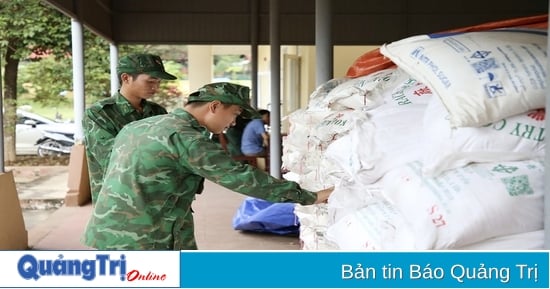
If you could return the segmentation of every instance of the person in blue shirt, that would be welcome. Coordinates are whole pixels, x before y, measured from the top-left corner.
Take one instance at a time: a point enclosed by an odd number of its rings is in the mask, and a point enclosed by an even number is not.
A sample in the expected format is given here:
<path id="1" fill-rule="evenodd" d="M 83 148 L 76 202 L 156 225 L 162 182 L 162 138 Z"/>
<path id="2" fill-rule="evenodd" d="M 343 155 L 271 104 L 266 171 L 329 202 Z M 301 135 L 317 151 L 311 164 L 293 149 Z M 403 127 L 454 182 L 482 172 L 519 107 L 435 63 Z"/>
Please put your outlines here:
<path id="1" fill-rule="evenodd" d="M 270 111 L 263 109 L 258 110 L 258 111 L 262 118 L 251 120 L 246 126 L 243 132 L 241 142 L 241 150 L 244 155 L 249 156 L 267 156 L 267 149 L 269 142 L 269 135 L 265 128 L 270 122 Z"/>
<path id="2" fill-rule="evenodd" d="M 240 116 L 237 116 L 234 126 L 228 128 L 225 132 L 225 136 L 227 140 L 227 149 L 228 153 L 232 156 L 238 156 L 243 155 L 241 148 L 241 143 L 243 132 L 250 119 L 246 119 Z"/>

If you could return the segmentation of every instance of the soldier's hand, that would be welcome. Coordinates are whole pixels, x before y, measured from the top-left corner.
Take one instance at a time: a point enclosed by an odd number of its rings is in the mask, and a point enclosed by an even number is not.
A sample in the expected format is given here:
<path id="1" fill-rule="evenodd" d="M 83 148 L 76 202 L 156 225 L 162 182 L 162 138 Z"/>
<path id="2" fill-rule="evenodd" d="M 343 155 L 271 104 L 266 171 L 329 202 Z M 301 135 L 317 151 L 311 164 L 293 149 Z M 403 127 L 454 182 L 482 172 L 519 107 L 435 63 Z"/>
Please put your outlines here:
<path id="1" fill-rule="evenodd" d="M 334 187 L 318 191 L 317 194 L 317 199 L 315 203 L 316 204 L 322 203 L 326 203 L 327 202 L 329 197 L 333 191 L 334 190 Z"/>

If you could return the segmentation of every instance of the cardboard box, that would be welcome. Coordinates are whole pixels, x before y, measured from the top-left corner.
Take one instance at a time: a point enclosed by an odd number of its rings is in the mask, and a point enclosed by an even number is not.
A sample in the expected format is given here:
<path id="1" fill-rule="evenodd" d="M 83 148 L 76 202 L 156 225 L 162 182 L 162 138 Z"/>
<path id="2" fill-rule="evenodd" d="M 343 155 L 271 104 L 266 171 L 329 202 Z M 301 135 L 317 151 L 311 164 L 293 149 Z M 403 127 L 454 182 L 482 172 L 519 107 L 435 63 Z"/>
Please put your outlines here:
<path id="1" fill-rule="evenodd" d="M 12 172 L 8 172 L 6 173 L 0 173 L 0 250 L 24 250 L 28 249 L 28 233 L 26 229 L 17 190 Z"/>

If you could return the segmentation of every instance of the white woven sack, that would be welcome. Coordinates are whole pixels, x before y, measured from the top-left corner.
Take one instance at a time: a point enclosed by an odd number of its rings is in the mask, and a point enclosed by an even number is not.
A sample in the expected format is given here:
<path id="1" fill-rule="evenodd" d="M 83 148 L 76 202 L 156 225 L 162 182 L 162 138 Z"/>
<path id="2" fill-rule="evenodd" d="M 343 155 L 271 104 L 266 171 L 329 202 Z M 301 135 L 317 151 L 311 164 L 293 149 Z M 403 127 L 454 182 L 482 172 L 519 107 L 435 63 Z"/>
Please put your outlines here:
<path id="1" fill-rule="evenodd" d="M 328 216 L 328 206 L 325 204 L 320 204 L 304 206 L 297 204 L 294 211 L 295 215 L 298 217 L 300 224 L 300 237 L 299 235 L 303 250 L 335 250 L 339 248 L 336 245 L 325 238 L 327 228 L 330 224 Z"/>
<path id="2" fill-rule="evenodd" d="M 322 159 L 317 163 L 312 163 L 308 157 L 306 165 L 310 165 L 307 168 L 307 172 L 302 173 L 300 176 L 300 181 L 299 183 L 302 188 L 312 191 L 317 191 L 333 186 L 338 183 L 340 179 L 333 175 L 328 175 L 324 172 L 327 170 L 330 171 L 334 170 L 331 165 L 325 164 Z"/>
<path id="3" fill-rule="evenodd" d="M 307 109 L 312 111 L 319 110 L 328 110 L 327 102 L 326 100 L 327 94 L 340 84 L 351 79 L 347 77 L 342 77 L 340 78 L 335 78 L 328 81 L 318 86 L 310 95 Z"/>
<path id="4" fill-rule="evenodd" d="M 348 109 L 343 111 L 319 111 L 299 110 L 294 112 L 289 116 L 290 126 L 290 131 L 283 144 L 283 155 L 282 159 L 284 168 L 296 173 L 300 176 L 300 185 L 308 189 L 313 190 L 325 187 L 333 184 L 337 181 L 331 173 L 337 171 L 335 167 L 330 163 L 323 163 L 324 156 L 326 148 L 334 141 L 345 135 L 359 123 L 366 119 L 366 114 L 361 111 Z"/>
<path id="5" fill-rule="evenodd" d="M 369 205 L 374 202 L 378 202 L 380 198 L 383 194 L 381 192 L 381 188 L 375 184 L 371 185 L 366 185 L 351 181 L 350 182 L 342 181 L 335 188 L 328 200 L 328 205 L 329 217 L 331 224 L 339 220 L 344 216 L 354 212 Z"/>
<path id="6" fill-rule="evenodd" d="M 413 78 L 401 69 L 398 69 L 400 77 L 394 81 L 392 86 L 389 86 L 382 92 L 384 101 L 384 105 L 402 106 L 406 106 L 414 104 L 428 104 L 428 103 L 432 97 L 433 92 L 427 85 Z"/>
<path id="7" fill-rule="evenodd" d="M 424 178 L 421 173 L 421 162 L 417 161 L 388 172 L 382 180 L 383 193 L 402 214 L 410 225 L 415 235 L 415 244 L 418 249 L 451 249 L 464 246 L 495 237 L 539 230 L 543 228 L 544 165 L 542 160 L 525 160 L 527 161 L 487 163 L 474 164 L 461 168 L 450 170 L 435 178 Z"/>
<path id="8" fill-rule="evenodd" d="M 342 110 L 349 108 L 359 110 L 371 110 L 383 105 L 392 105 L 399 106 L 413 104 L 426 104 L 431 97 L 432 93 L 430 88 L 426 85 L 410 77 L 410 75 L 401 69 L 395 68 L 390 68 L 361 77 L 350 79 L 340 84 L 329 92 L 325 98 L 326 105 L 325 106 L 333 110 Z"/>
<path id="9" fill-rule="evenodd" d="M 546 31 L 534 30 L 496 30 L 455 34 L 437 38 L 431 38 L 427 35 L 415 36 L 381 46 L 380 52 L 419 81 L 425 83 L 437 93 L 450 114 L 450 123 L 451 127 L 480 126 L 531 110 L 545 107 L 546 84 L 547 42 Z"/>
<path id="10" fill-rule="evenodd" d="M 449 125 L 448 114 L 438 98 L 434 97 L 428 106 L 424 115 L 424 125 L 423 134 L 424 149 L 422 158 L 423 164 L 423 173 L 427 176 L 438 176 L 441 172 L 454 168 L 461 167 L 473 162 L 513 161 L 537 158 L 543 156 L 545 152 L 545 109 L 534 110 L 514 116 L 509 117 L 481 127 L 461 127 L 452 129 Z"/>
<path id="11" fill-rule="evenodd" d="M 421 139 L 422 121 L 426 105 L 410 103 L 406 105 L 397 106 L 392 103 L 387 103 L 369 112 L 369 120 L 361 122 L 357 127 L 344 136 L 330 144 L 326 150 L 325 157 L 339 167 L 352 179 L 363 184 L 370 184 L 376 182 L 389 170 L 395 167 L 420 158 L 423 150 Z"/>
<path id="12" fill-rule="evenodd" d="M 340 170 L 331 173 L 344 179 L 350 181 L 356 178 L 359 172 L 364 170 L 371 171 L 376 169 L 374 162 L 380 158 L 372 153 L 369 153 L 376 148 L 375 139 L 375 128 L 372 121 L 366 120 L 359 124 L 347 134 L 336 140 L 329 145 L 325 152 L 325 158 L 336 167 Z M 372 182 L 381 177 L 381 173 L 376 172 Z M 367 154 L 368 158 L 362 157 L 363 153 Z"/>
<path id="13" fill-rule="evenodd" d="M 366 251 L 385 250 L 413 250 L 418 248 L 415 245 L 414 234 L 406 221 L 399 211 L 393 205 L 383 198 L 372 199 L 372 201 L 369 205 L 344 216 L 328 227 L 325 235 L 327 240 L 337 245 L 339 249 L 344 250 Z"/>
<path id="14" fill-rule="evenodd" d="M 361 123 L 367 119 L 366 113 L 362 111 L 350 109 L 337 111 L 325 116 L 322 120 L 315 125 L 309 133 L 309 145 L 317 146 L 319 149 L 323 150 L 335 140 L 347 134 Z"/>
<path id="15" fill-rule="evenodd" d="M 325 98 L 325 105 L 333 110 L 342 110 L 348 108 L 360 110 L 367 110 L 375 107 L 383 103 L 383 97 L 382 92 L 400 78 L 407 77 L 407 74 L 395 68 L 391 68 L 379 71 L 374 73 L 356 78 L 350 79 L 340 84 L 329 92 Z"/>
<path id="16" fill-rule="evenodd" d="M 544 229 L 530 232 L 521 233 L 501 236 L 492 238 L 468 245 L 456 249 L 463 250 L 544 250 L 545 246 L 544 242 L 545 236 Z"/>
<path id="17" fill-rule="evenodd" d="M 307 159 L 311 160 L 312 158 L 315 163 L 321 156 L 316 147 L 309 145 L 309 135 L 322 120 L 335 112 L 327 111 L 309 111 L 301 109 L 295 111 L 288 116 L 290 125 L 289 132 L 283 143 L 283 149 L 282 162 L 283 167 L 289 170 L 300 174 L 308 172 L 308 168 Z"/>

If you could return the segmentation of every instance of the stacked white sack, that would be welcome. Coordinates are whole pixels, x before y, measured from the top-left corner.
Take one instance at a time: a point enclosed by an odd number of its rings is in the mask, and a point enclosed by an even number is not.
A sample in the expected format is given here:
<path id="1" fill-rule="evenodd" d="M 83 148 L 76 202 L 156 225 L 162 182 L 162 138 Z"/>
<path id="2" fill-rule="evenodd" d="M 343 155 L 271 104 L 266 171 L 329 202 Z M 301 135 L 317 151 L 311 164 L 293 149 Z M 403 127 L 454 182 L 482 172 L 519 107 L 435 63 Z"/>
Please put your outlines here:
<path id="1" fill-rule="evenodd" d="M 372 197 L 372 192 L 384 190 L 376 180 L 390 170 L 411 161 L 425 159 L 437 151 L 426 134 L 431 128 L 432 136 L 439 137 L 441 141 L 453 144 L 455 160 L 464 162 L 456 167 L 466 166 L 471 161 L 484 162 L 496 160 L 495 158 L 475 158 L 476 155 L 498 155 L 498 149 L 515 153 L 507 154 L 508 160 L 520 160 L 540 156 L 539 151 L 544 151 L 543 134 L 544 128 L 539 123 L 544 117 L 544 111 L 531 111 L 522 116 L 516 116 L 498 121 L 491 125 L 495 131 L 491 136 L 486 128 L 465 128 L 453 129 L 454 134 L 463 138 L 463 145 L 454 138 L 447 139 L 448 134 L 437 132 L 434 128 L 441 128 L 441 123 L 448 124 L 448 119 L 436 110 L 439 98 L 433 97 L 431 88 L 409 77 L 398 81 L 386 81 L 393 84 L 378 92 L 372 103 L 378 100 L 378 106 L 362 107 L 368 116 L 347 133 L 329 143 L 326 153 L 321 152 L 317 155 L 325 164 L 316 176 L 322 175 L 320 171 L 329 172 L 332 177 L 345 181 L 345 185 L 339 185 L 329 203 L 327 211 L 298 206 L 296 212 L 300 219 L 307 220 L 301 228 L 301 237 L 305 249 L 331 249 L 336 246 L 341 249 L 359 249 L 368 250 L 395 249 L 399 250 L 419 248 L 416 243 L 421 242 L 414 239 L 410 229 L 413 225 L 384 195 Z M 540 230 L 535 223 L 534 227 L 525 226 L 518 234 L 490 236 L 483 236 L 484 240 L 470 240 L 465 242 L 451 243 L 447 249 L 465 249 L 483 248 L 492 244 L 503 248 L 536 249 L 541 245 L 540 239 L 530 239 L 532 242 L 524 242 L 525 236 L 541 236 Z M 353 199 L 350 195 L 342 192 L 350 191 L 345 186 L 357 189 L 366 196 L 362 199 Z M 341 200 L 343 194 L 345 199 L 352 199 L 353 206 L 346 206 L 336 200 L 339 195 Z M 498 134 L 503 134 L 493 146 L 476 146 L 476 139 L 481 145 L 497 139 Z M 330 103 L 334 109 L 348 107 L 327 101 L 323 102 L 318 99 L 317 103 Z M 340 91 L 354 91 L 348 80 Z M 345 215 L 347 219 L 347 229 L 342 232 L 341 219 Z M 359 229 L 370 222 L 369 228 L 380 234 Z M 407 75 L 396 69 L 390 76 Z M 513 125 L 512 131 L 503 130 L 506 122 L 509 128 Z M 468 152 L 468 146 L 475 148 L 475 153 Z M 359 189 L 366 184 L 372 184 L 368 189 Z M 535 214 L 541 211 L 536 208 L 531 208 Z M 331 99 L 346 99 L 346 97 L 331 97 Z M 330 234 L 322 235 L 329 227 Z M 516 136 L 503 135 L 505 131 Z M 449 170 L 454 167 L 449 166 L 441 171 Z M 320 176 L 318 181 L 329 179 Z M 362 215 L 359 222 L 352 222 Z M 347 99 L 346 103 L 357 103 Z M 395 241 L 395 236 L 399 236 L 399 242 Z M 383 228 L 371 224 L 383 225 Z M 431 109 L 428 115 L 426 109 Z"/>
<path id="2" fill-rule="evenodd" d="M 544 108 L 546 97 L 547 30 L 510 29 L 463 33 L 432 37 L 425 35 L 411 37 L 382 46 L 380 52 L 417 80 L 428 85 L 440 97 L 450 116 L 449 122 L 452 127 L 480 126 L 535 109 Z"/>
<path id="3" fill-rule="evenodd" d="M 324 155 L 327 148 L 332 142 L 347 134 L 355 128 L 366 119 L 366 114 L 361 111 L 348 109 L 341 111 L 318 111 L 298 110 L 289 115 L 290 130 L 288 135 L 283 143 L 283 167 L 299 176 L 300 184 L 305 188 L 311 190 L 318 190 L 329 187 L 335 184 L 337 180 L 328 177 L 327 171 L 332 171 L 332 165 L 324 161 Z"/>
<path id="4" fill-rule="evenodd" d="M 545 150 L 544 134 L 545 130 L 545 109 L 536 109 L 502 119 L 480 127 L 463 127 L 451 128 L 449 122 L 449 115 L 438 97 L 434 97 L 430 102 L 424 115 L 423 130 L 423 144 L 424 150 L 422 159 L 423 165 L 422 172 L 427 176 L 436 176 L 447 170 L 465 166 L 470 163 L 524 160 L 539 158 L 544 156 Z"/>
<path id="5" fill-rule="evenodd" d="M 324 85 L 314 92 L 322 94 L 313 96 L 315 107 L 296 111 L 289 116 L 290 132 L 283 144 L 283 167 L 291 171 L 303 187 L 315 190 L 336 184 L 340 181 L 356 179 L 359 175 L 362 182 L 370 183 L 376 181 L 390 168 L 407 161 L 417 159 L 419 141 L 414 141 L 413 146 L 407 145 L 411 141 L 410 137 L 420 136 L 417 131 L 421 127 L 423 112 L 431 95 L 430 90 L 424 85 L 419 83 L 400 70 L 394 68 L 381 71 L 362 79 L 351 79 L 342 83 L 327 93 L 326 88 L 332 85 Z M 307 240 L 319 239 L 312 234 L 307 235 L 302 231 L 301 236 L 305 248 L 316 248 L 322 246 L 318 244 L 307 245 Z M 319 233 L 320 228 L 326 228 L 332 221 L 328 223 L 312 225 L 311 230 L 301 222 L 301 230 Z M 295 213 L 305 219 L 310 209 L 298 206 Z M 398 161 L 385 163 L 386 154 L 391 156 Z M 320 216 L 312 216 L 307 220 L 327 220 Z M 369 114 L 374 117 L 374 122 L 368 119 Z M 331 99 L 323 101 L 323 97 Z M 418 126 L 415 130 L 411 125 Z M 412 107 L 407 110 L 402 107 Z M 333 156 L 328 156 L 330 150 Z"/>
<path id="6" fill-rule="evenodd" d="M 475 164 L 447 171 L 435 178 L 422 176 L 420 161 L 415 161 L 389 171 L 380 182 L 370 185 L 351 183 L 341 184 L 331 197 L 329 216 L 334 223 L 328 227 L 325 238 L 344 250 L 420 250 L 443 249 L 472 249 L 487 248 L 488 244 L 500 244 L 500 249 L 540 249 L 542 237 L 540 233 L 543 226 L 543 182 L 544 168 L 541 160 L 528 160 L 515 162 L 502 162 Z M 525 235 L 538 238 L 524 242 Z"/>

